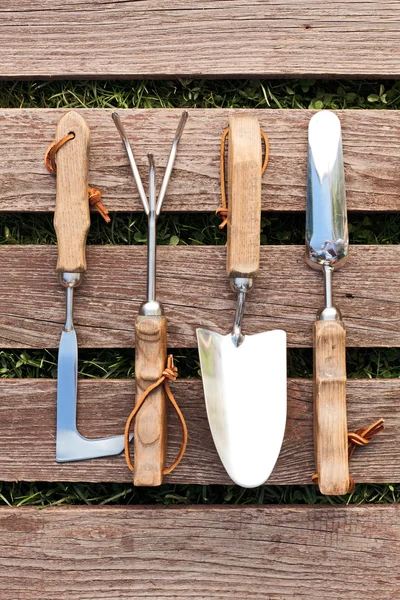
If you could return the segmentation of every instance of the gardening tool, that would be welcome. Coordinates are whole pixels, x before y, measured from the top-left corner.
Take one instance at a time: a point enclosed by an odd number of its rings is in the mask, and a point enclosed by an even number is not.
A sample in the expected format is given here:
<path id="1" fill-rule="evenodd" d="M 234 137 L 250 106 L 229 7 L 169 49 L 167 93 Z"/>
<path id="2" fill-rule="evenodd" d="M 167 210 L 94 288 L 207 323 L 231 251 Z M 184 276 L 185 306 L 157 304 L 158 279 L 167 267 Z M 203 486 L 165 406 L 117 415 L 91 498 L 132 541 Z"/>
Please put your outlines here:
<path id="1" fill-rule="evenodd" d="M 162 207 L 177 151 L 178 145 L 189 114 L 185 111 L 182 115 L 173 141 L 159 195 L 156 201 L 155 166 L 153 155 L 148 153 L 149 169 L 149 198 L 147 198 L 127 135 L 117 113 L 113 113 L 113 119 L 123 141 L 144 210 L 148 218 L 147 292 L 147 299 L 141 306 L 135 324 L 136 349 L 135 360 L 136 404 L 142 398 L 148 388 L 162 377 L 167 364 L 166 323 L 162 305 L 156 298 L 156 223 Z M 164 385 L 159 385 L 146 396 L 146 402 L 136 414 L 134 437 L 134 485 L 139 486 L 156 486 L 161 485 L 164 471 L 167 445 L 167 416 L 165 390 Z M 129 452 L 126 458 L 130 466 Z M 175 408 L 180 415 L 179 409 Z M 129 431 L 130 417 L 128 425 Z"/>
<path id="2" fill-rule="evenodd" d="M 56 462 L 63 462 L 83 460 L 111 455 L 120 454 L 124 447 L 124 439 L 122 435 L 107 438 L 87 439 L 78 432 L 76 424 L 77 398 L 77 370 L 78 352 L 77 339 L 73 321 L 73 300 L 74 290 L 81 282 L 83 274 L 86 270 L 85 245 L 90 222 L 88 195 L 88 161 L 90 134 L 86 121 L 78 112 L 70 111 L 60 119 L 57 128 L 56 139 L 60 140 L 73 133 L 73 139 L 69 139 L 57 152 L 56 204 L 54 220 L 58 245 L 58 257 L 57 268 L 61 284 L 66 288 L 66 319 L 59 346 L 58 360 Z"/>
<path id="3" fill-rule="evenodd" d="M 253 487 L 263 484 L 268 478 L 277 460 L 283 439 L 286 419 L 286 333 L 281 330 L 268 331 L 254 335 L 244 335 L 241 329 L 246 295 L 251 289 L 259 268 L 261 204 L 261 171 L 262 153 L 260 127 L 257 118 L 245 114 L 234 114 L 229 120 L 228 171 L 228 189 L 229 195 L 228 218 L 227 272 L 232 288 L 237 294 L 236 313 L 232 332 L 226 335 L 202 329 L 197 330 L 199 352 L 208 419 L 214 442 L 224 467 L 233 481 L 244 487 Z"/>
<path id="4" fill-rule="evenodd" d="M 332 273 L 345 263 L 348 252 L 348 231 L 341 131 L 340 121 L 334 113 L 327 111 L 322 111 L 315 114 L 309 122 L 308 173 L 306 227 L 306 261 L 312 268 L 322 270 L 324 274 L 325 284 L 325 306 L 318 313 L 314 328 L 314 435 L 316 463 L 319 487 L 322 493 L 332 495 L 346 494 L 349 488 L 349 473 L 346 404 L 346 333 L 340 312 L 332 303 Z"/>

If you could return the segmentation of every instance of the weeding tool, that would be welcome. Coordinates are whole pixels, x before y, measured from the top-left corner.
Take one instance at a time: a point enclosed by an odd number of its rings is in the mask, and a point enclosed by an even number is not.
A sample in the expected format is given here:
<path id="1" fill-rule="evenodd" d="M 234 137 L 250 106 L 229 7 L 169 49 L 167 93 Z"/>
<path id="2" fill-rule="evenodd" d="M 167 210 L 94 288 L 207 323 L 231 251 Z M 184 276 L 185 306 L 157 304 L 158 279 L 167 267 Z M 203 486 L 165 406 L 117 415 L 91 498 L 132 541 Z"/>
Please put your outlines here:
<path id="1" fill-rule="evenodd" d="M 235 114 L 229 120 L 228 173 L 228 189 L 229 193 L 228 218 L 227 272 L 232 288 L 237 294 L 237 305 L 232 333 L 225 335 L 203 329 L 197 329 L 197 335 L 207 414 L 215 445 L 225 469 L 234 482 L 244 487 L 255 487 L 264 483 L 271 474 L 279 454 L 284 435 L 286 419 L 286 333 L 281 330 L 268 331 L 254 335 L 244 335 L 241 328 L 246 294 L 252 289 L 253 279 L 259 271 L 261 204 L 261 173 L 262 153 L 260 127 L 257 118 L 244 114 Z"/>
<path id="2" fill-rule="evenodd" d="M 316 463 L 319 487 L 322 493 L 332 495 L 346 494 L 349 488 L 349 472 L 346 404 L 346 332 L 339 310 L 333 306 L 332 293 L 332 273 L 345 263 L 349 247 L 341 130 L 340 121 L 333 112 L 322 111 L 315 114 L 309 122 L 308 177 L 306 227 L 306 261 L 312 268 L 323 270 L 325 282 L 325 306 L 318 313 L 314 328 L 314 435 Z"/>
<path id="3" fill-rule="evenodd" d="M 78 432 L 76 424 L 77 398 L 77 371 L 78 353 L 77 338 L 73 322 L 73 302 L 74 290 L 81 282 L 83 274 L 86 270 L 85 244 L 90 222 L 90 216 L 88 198 L 88 168 L 90 133 L 86 122 L 82 116 L 73 110 L 65 114 L 60 120 L 57 127 L 56 139 L 61 140 L 71 132 L 75 136 L 59 149 L 57 154 L 56 203 L 54 221 L 58 245 L 58 257 L 57 268 L 61 284 L 66 288 L 66 319 L 60 342 L 58 357 L 57 412 L 56 461 L 61 462 L 77 461 L 118 454 L 122 452 L 124 445 L 123 435 L 113 437 L 96 439 L 87 439 Z"/>
<path id="4" fill-rule="evenodd" d="M 167 334 L 166 321 L 162 305 L 156 298 L 156 223 L 161 211 L 171 173 L 173 168 L 178 146 L 188 115 L 186 110 L 182 115 L 173 141 L 159 195 L 156 200 L 155 165 L 153 155 L 148 153 L 149 169 L 149 198 L 147 198 L 127 135 L 117 113 L 113 113 L 113 119 L 124 144 L 143 207 L 148 219 L 147 291 L 147 299 L 141 306 L 135 324 L 136 349 L 135 358 L 136 403 L 140 399 L 147 389 L 159 379 L 165 369 L 167 357 Z M 165 464 L 167 444 L 167 411 L 164 387 L 160 385 L 152 391 L 136 416 L 134 434 L 134 486 L 161 486 Z"/>

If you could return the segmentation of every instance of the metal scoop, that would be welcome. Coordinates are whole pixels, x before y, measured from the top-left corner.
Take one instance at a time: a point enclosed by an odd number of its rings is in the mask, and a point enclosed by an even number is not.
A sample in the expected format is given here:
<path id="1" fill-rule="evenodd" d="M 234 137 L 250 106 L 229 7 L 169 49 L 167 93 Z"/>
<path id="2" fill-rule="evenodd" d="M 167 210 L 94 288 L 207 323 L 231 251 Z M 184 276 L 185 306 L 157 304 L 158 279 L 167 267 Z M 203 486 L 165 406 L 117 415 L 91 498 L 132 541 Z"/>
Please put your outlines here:
<path id="1" fill-rule="evenodd" d="M 76 461 L 120 454 L 124 447 L 123 435 L 107 438 L 87 439 L 78 432 L 76 424 L 77 400 L 77 382 L 78 346 L 73 321 L 73 298 L 74 290 L 80 283 L 86 268 L 85 247 L 87 234 L 90 224 L 90 218 L 88 198 L 88 162 L 90 134 L 87 124 L 83 117 L 73 110 L 64 115 L 60 120 L 57 127 L 56 139 L 61 140 L 70 132 L 74 133 L 74 138 L 61 147 L 57 154 L 57 189 L 54 222 L 57 235 L 58 249 L 57 269 L 61 283 L 66 289 L 66 319 L 60 342 L 58 356 L 56 462 Z"/>
<path id="2" fill-rule="evenodd" d="M 322 493 L 332 495 L 346 494 L 349 488 L 349 476 L 346 405 L 346 332 L 339 310 L 333 306 L 332 293 L 332 273 L 345 263 L 349 247 L 341 130 L 340 121 L 334 113 L 327 111 L 321 111 L 313 116 L 309 124 L 308 178 L 306 224 L 306 261 L 313 268 L 323 270 L 325 283 L 325 305 L 318 313 L 314 328 L 314 432 L 316 463 L 319 487 Z"/>
<path id="3" fill-rule="evenodd" d="M 264 483 L 272 472 L 280 451 L 285 431 L 287 395 L 286 384 L 286 333 L 281 330 L 270 331 L 252 335 L 243 335 L 242 324 L 246 294 L 250 291 L 259 268 L 261 201 L 261 172 L 262 154 L 260 128 L 257 118 L 244 114 L 236 114 L 229 118 L 228 182 L 229 196 L 228 223 L 227 273 L 231 281 L 232 288 L 237 294 L 237 306 L 232 332 L 226 335 L 202 329 L 197 329 L 197 336 L 208 420 L 216 447 L 225 469 L 234 482 L 244 487 L 255 487 Z"/>

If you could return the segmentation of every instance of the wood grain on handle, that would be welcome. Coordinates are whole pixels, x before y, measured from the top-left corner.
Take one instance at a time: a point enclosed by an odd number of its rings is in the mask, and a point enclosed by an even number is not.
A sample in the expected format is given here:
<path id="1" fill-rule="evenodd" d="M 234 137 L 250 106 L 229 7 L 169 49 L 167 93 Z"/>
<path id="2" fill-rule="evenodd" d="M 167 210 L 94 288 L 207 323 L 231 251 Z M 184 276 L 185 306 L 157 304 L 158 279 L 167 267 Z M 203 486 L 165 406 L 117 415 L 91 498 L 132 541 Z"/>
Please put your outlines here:
<path id="1" fill-rule="evenodd" d="M 139 486 L 157 486 L 162 484 L 162 472 L 165 466 L 167 441 L 167 413 L 164 386 L 159 386 L 149 396 L 136 416 L 134 432 L 134 485 Z M 136 396 L 137 401 L 150 385 L 159 379 L 166 366 L 167 353 L 166 340 L 166 318 L 162 316 L 139 316 L 135 323 L 136 346 L 135 364 Z"/>
<path id="2" fill-rule="evenodd" d="M 259 123 L 257 117 L 247 114 L 234 114 L 229 119 L 228 170 L 228 232 L 227 255 L 227 273 L 229 278 L 240 277 L 252 277 L 257 274 L 259 267 L 260 242 L 261 202 L 261 181 L 262 149 Z"/>
<path id="3" fill-rule="evenodd" d="M 58 124 L 55 138 L 57 142 L 71 132 L 75 133 L 75 138 L 65 143 L 59 150 L 56 157 L 57 166 L 56 183 L 56 205 L 54 219 L 54 224 L 57 236 L 58 251 L 57 272 L 86 272 L 86 260 L 85 253 L 86 239 L 90 224 L 90 215 L 88 199 L 88 177 L 90 134 L 88 126 L 84 118 L 78 112 L 70 111 L 61 118 Z"/>
<path id="4" fill-rule="evenodd" d="M 347 493 L 349 486 L 349 479 L 346 400 L 346 330 L 342 321 L 316 321 L 314 325 L 314 434 L 316 466 L 320 491 L 324 494 L 331 495 L 339 495 Z"/>

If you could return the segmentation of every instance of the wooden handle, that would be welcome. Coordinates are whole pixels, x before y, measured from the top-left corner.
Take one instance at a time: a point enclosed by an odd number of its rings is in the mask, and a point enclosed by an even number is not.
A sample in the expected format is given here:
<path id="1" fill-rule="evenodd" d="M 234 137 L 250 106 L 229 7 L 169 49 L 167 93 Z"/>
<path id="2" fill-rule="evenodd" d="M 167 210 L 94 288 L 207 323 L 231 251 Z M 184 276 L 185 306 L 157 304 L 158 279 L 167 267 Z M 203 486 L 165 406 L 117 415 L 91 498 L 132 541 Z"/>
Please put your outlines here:
<path id="1" fill-rule="evenodd" d="M 329 495 L 341 495 L 347 493 L 349 486 L 349 476 L 346 401 L 346 330 L 342 321 L 316 321 L 314 325 L 314 434 L 316 465 L 318 476 L 318 482 L 321 493 Z"/>
<path id="2" fill-rule="evenodd" d="M 134 486 L 157 486 L 162 484 L 162 472 L 165 466 L 167 442 L 167 411 L 164 386 L 159 386 L 148 397 L 136 417 L 134 431 Z M 167 355 L 166 338 L 166 318 L 162 316 L 138 316 L 135 326 L 136 344 L 135 369 L 136 387 L 136 399 L 138 400 L 150 385 L 159 379 L 166 366 Z"/>
<path id="3" fill-rule="evenodd" d="M 256 117 L 245 114 L 234 114 L 229 119 L 228 170 L 228 232 L 227 255 L 227 274 L 229 278 L 242 277 L 252 277 L 256 275 L 259 269 L 260 242 L 261 202 L 261 186 L 262 148 L 259 122 Z"/>
<path id="4" fill-rule="evenodd" d="M 90 224 L 90 215 L 88 199 L 88 178 L 90 131 L 84 118 L 78 112 L 70 111 L 61 118 L 57 126 L 56 141 L 60 140 L 71 132 L 75 133 L 75 138 L 67 142 L 58 150 L 56 158 L 57 165 L 56 184 L 56 205 L 54 219 L 54 224 L 57 236 L 58 248 L 57 272 L 86 272 L 86 260 L 85 253 L 86 239 Z"/>

